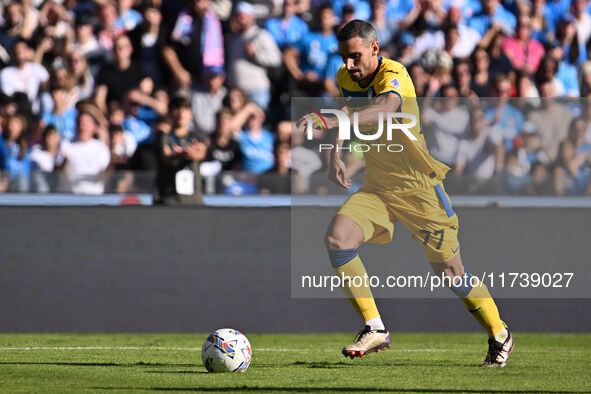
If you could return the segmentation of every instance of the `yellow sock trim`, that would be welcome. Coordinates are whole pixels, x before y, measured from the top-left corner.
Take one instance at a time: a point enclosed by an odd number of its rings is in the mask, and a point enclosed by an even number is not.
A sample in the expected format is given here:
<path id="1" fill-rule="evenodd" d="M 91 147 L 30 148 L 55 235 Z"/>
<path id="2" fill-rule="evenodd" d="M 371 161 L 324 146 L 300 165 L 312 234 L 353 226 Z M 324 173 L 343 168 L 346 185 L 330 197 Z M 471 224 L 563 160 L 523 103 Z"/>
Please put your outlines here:
<path id="1" fill-rule="evenodd" d="M 473 287 L 468 296 L 462 299 L 467 308 L 487 332 L 490 337 L 501 331 L 505 326 L 499 315 L 498 309 L 488 290 L 488 289 L 484 283 L 481 283 L 477 286 Z"/>
<path id="2" fill-rule="evenodd" d="M 357 312 L 361 313 L 365 322 L 374 318 L 380 317 L 376 304 L 369 286 L 355 287 L 348 283 L 343 285 L 343 289 L 349 300 Z M 363 264 L 358 255 L 342 266 L 335 268 L 336 274 L 340 277 L 344 276 L 347 277 L 352 278 L 356 277 L 363 278 L 367 273 Z M 358 279 L 354 282 L 359 283 L 361 279 Z"/>

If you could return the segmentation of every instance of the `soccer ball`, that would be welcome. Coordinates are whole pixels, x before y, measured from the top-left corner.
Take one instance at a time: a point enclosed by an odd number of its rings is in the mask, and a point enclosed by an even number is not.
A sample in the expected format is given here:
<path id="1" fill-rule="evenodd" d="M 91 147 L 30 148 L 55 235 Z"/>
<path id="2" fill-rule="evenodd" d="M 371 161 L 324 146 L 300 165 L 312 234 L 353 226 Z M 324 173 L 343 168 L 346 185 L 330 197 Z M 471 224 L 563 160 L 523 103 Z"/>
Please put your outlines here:
<path id="1" fill-rule="evenodd" d="M 202 360 L 205 367 L 209 372 L 244 372 L 250 364 L 252 357 L 252 353 L 251 346 L 247 338 L 242 333 L 233 329 L 225 328 L 217 330 L 209 335 L 203 344 L 202 349 Z"/>

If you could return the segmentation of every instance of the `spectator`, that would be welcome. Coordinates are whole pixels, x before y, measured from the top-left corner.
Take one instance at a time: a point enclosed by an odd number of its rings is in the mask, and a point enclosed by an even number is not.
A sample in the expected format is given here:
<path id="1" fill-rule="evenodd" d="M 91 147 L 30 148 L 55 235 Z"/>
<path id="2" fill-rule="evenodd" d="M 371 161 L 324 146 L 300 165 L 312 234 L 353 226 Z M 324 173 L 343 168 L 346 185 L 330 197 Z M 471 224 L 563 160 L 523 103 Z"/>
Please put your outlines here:
<path id="1" fill-rule="evenodd" d="M 27 130 L 27 122 L 23 116 L 19 115 L 12 115 L 7 119 L 6 128 L 0 138 L 0 169 L 6 172 L 7 178 L 2 177 L 0 184 L 0 192 L 28 192 L 30 185 L 30 154 L 29 147 L 26 136 Z"/>
<path id="2" fill-rule="evenodd" d="M 273 167 L 259 176 L 258 183 L 259 193 L 264 194 L 291 194 L 292 171 L 291 166 L 291 151 L 289 143 L 279 142 L 274 145 L 274 159 L 275 163 Z"/>
<path id="3" fill-rule="evenodd" d="M 417 0 L 388 0 L 386 14 L 387 19 L 398 25 L 400 30 L 406 29 L 414 23 L 419 13 L 419 5 Z"/>
<path id="4" fill-rule="evenodd" d="M 449 7 L 446 19 L 444 25 L 448 27 L 456 27 L 459 36 L 458 41 L 453 47 L 452 55 L 456 58 L 468 58 L 476 47 L 481 38 L 480 34 L 474 29 L 467 25 L 467 24 L 463 18 L 461 10 L 456 4 Z"/>
<path id="5" fill-rule="evenodd" d="M 97 37 L 99 44 L 103 50 L 112 53 L 114 49 L 116 39 L 126 33 L 126 28 L 115 25 L 118 19 L 118 13 L 116 3 L 108 1 L 100 6 L 99 21 L 100 25 Z"/>
<path id="6" fill-rule="evenodd" d="M 524 185 L 522 189 L 522 194 L 533 196 L 546 196 L 555 194 L 553 181 L 552 180 L 545 165 L 539 162 L 534 162 L 531 167 L 529 182 Z"/>
<path id="7" fill-rule="evenodd" d="M 61 106 L 66 109 L 74 108 L 77 102 L 81 100 L 80 93 L 75 83 L 72 73 L 64 66 L 57 67 L 51 72 L 49 80 L 49 87 L 53 86 L 57 86 L 64 90 L 65 95 L 61 97 L 62 101 Z M 55 103 L 51 96 L 50 92 L 43 92 L 40 99 L 42 112 L 49 112 L 54 109 Z"/>
<path id="8" fill-rule="evenodd" d="M 337 32 L 339 30 L 348 23 L 355 19 L 356 19 L 355 12 L 355 6 L 352 4 L 344 4 L 342 8 L 341 16 L 340 21 L 336 28 Z"/>
<path id="9" fill-rule="evenodd" d="M 228 53 L 228 82 L 231 87 L 238 87 L 246 92 L 252 102 L 264 110 L 268 108 L 271 95 L 271 87 L 266 68 L 279 66 L 281 62 L 281 53 L 275 42 L 269 33 L 255 25 L 254 8 L 249 3 L 239 2 L 236 7 L 235 12 L 230 23 L 231 27 L 231 32 L 227 47 Z"/>
<path id="10" fill-rule="evenodd" d="M 249 98 L 245 92 L 238 88 L 231 88 L 228 93 L 224 101 L 224 105 L 229 108 L 232 114 L 232 132 L 236 139 L 238 138 L 246 122 L 251 115 L 257 113 L 262 113 L 262 110 L 254 103 L 250 102 Z"/>
<path id="11" fill-rule="evenodd" d="M 581 97 L 590 97 L 591 93 L 591 61 L 586 61 L 580 68 L 580 87 Z"/>
<path id="12" fill-rule="evenodd" d="M 591 16 L 587 10 L 588 6 L 588 0 L 572 0 L 572 9 L 574 24 L 576 30 L 579 43 L 586 45 L 591 37 Z"/>
<path id="13" fill-rule="evenodd" d="M 147 74 L 157 85 L 163 83 L 162 72 L 164 65 L 161 55 L 161 49 L 162 47 L 160 26 L 162 22 L 162 15 L 159 9 L 151 2 L 144 3 L 142 14 L 139 18 L 143 18 L 141 23 L 132 30 L 127 33 L 133 46 L 133 50 L 132 59 L 141 64 L 144 68 Z"/>
<path id="14" fill-rule="evenodd" d="M 503 52 L 502 48 L 506 35 L 501 32 L 498 32 L 493 35 L 487 48 L 490 59 L 490 69 L 489 71 L 492 79 L 499 74 L 503 74 L 509 76 L 510 80 L 514 81 L 514 70 L 510 60 Z M 487 38 L 483 38 L 483 43 Z"/>
<path id="15" fill-rule="evenodd" d="M 452 78 L 451 71 L 453 67 L 453 62 L 451 57 L 445 51 L 439 50 L 428 50 L 422 57 L 423 63 L 431 75 L 429 79 L 428 88 L 424 96 L 434 96 L 439 94 L 439 90 L 441 87 L 452 83 Z"/>
<path id="16" fill-rule="evenodd" d="M 583 63 L 587 60 L 587 54 L 586 43 L 581 41 L 578 36 L 576 27 L 575 26 L 575 18 L 570 14 L 565 14 L 560 20 L 557 26 L 556 35 L 556 39 L 558 43 L 564 50 L 565 56 L 569 61 L 570 63 L 579 65 Z"/>
<path id="17" fill-rule="evenodd" d="M 194 121 L 196 126 L 196 130 L 203 138 L 208 137 L 213 133 L 216 127 L 216 115 L 223 105 L 223 101 L 227 94 L 227 89 L 223 86 L 225 81 L 225 71 L 220 68 L 210 67 L 204 70 L 201 83 L 191 90 L 191 101 L 192 111 L 194 115 Z"/>
<path id="18" fill-rule="evenodd" d="M 322 161 L 317 153 L 312 150 L 305 147 L 304 144 L 304 137 L 302 133 L 293 133 L 291 141 L 291 166 L 295 172 L 293 182 L 293 193 L 304 193 L 310 190 L 310 179 L 313 173 L 314 173 L 322 168 Z"/>
<path id="19" fill-rule="evenodd" d="M 211 138 L 207 151 L 205 161 L 210 162 L 214 161 L 221 163 L 221 171 L 239 170 L 241 168 L 242 156 L 242 152 L 239 143 L 232 138 L 232 112 L 224 106 L 220 111 L 216 113 L 216 128 Z"/>
<path id="20" fill-rule="evenodd" d="M 398 25 L 393 21 L 388 19 L 386 11 L 387 5 L 386 0 L 370 0 L 371 10 L 371 17 L 369 21 L 373 25 L 377 32 L 378 40 L 381 48 L 386 48 L 391 44 L 398 29 Z"/>
<path id="21" fill-rule="evenodd" d="M 269 131 L 263 128 L 264 118 L 264 114 L 260 113 L 253 113 L 248 119 L 246 127 L 240 135 L 239 141 L 243 156 L 243 169 L 248 172 L 258 175 L 272 168 L 274 164 L 273 148 L 275 139 L 273 134 Z"/>
<path id="22" fill-rule="evenodd" d="M 40 13 L 40 23 L 38 29 L 37 35 L 41 37 L 35 56 L 35 62 L 49 65 L 53 64 L 56 58 L 64 58 L 71 49 L 74 43 L 74 31 L 72 27 L 72 19 L 63 6 L 52 1 L 48 1 L 43 4 Z"/>
<path id="23" fill-rule="evenodd" d="M 426 25 L 422 24 L 418 24 L 420 30 L 417 32 L 412 44 L 412 47 L 415 57 L 420 57 L 432 50 L 438 50 L 443 48 L 445 44 L 444 33 L 438 29 L 429 29 Z"/>
<path id="24" fill-rule="evenodd" d="M 537 162 L 545 164 L 549 164 L 549 160 L 545 154 L 541 149 L 537 128 L 533 122 L 529 121 L 524 124 L 520 133 L 519 137 L 515 139 L 515 149 L 507 154 L 505 166 L 507 190 L 510 192 L 519 192 L 530 180 L 530 171 L 533 164 Z"/>
<path id="25" fill-rule="evenodd" d="M 150 127 L 153 127 L 158 118 L 167 115 L 170 98 L 167 92 L 164 88 L 155 88 L 150 78 L 145 78 L 140 84 L 139 88 L 129 91 L 128 96 L 131 100 L 139 104 L 135 117 L 145 123 Z"/>
<path id="26" fill-rule="evenodd" d="M 161 135 L 158 151 L 158 171 L 154 193 L 154 204 L 175 205 L 181 204 L 198 205 L 203 204 L 199 164 L 206 156 L 206 145 L 199 140 L 198 134 L 190 129 L 193 117 L 189 101 L 181 97 L 176 97 L 170 101 L 170 112 L 172 119 L 172 129 L 170 133 Z"/>
<path id="27" fill-rule="evenodd" d="M 426 73 L 425 69 L 419 62 L 415 62 L 410 64 L 407 69 L 415 87 L 416 96 L 421 97 L 425 96 L 426 88 L 428 84 L 429 78 L 430 77 L 428 73 Z"/>
<path id="28" fill-rule="evenodd" d="M 460 97 L 475 97 L 476 93 L 471 89 L 472 83 L 472 77 L 471 66 L 469 61 L 465 59 L 460 59 L 454 62 L 454 66 L 452 72 L 453 78 Z"/>
<path id="29" fill-rule="evenodd" d="M 438 160 L 453 168 L 455 164 L 460 142 L 465 136 L 466 130 L 469 120 L 469 113 L 465 106 L 461 105 L 457 88 L 453 85 L 446 85 L 441 88 L 441 99 L 435 99 L 434 103 L 432 99 L 427 99 L 421 114 L 422 126 L 425 127 L 425 137 L 427 141 L 431 155 Z"/>
<path id="30" fill-rule="evenodd" d="M 142 22 L 143 18 L 141 13 L 133 9 L 134 0 L 117 0 L 117 6 L 118 16 L 116 20 L 114 25 L 115 29 L 122 29 L 126 31 L 131 31 Z"/>
<path id="31" fill-rule="evenodd" d="M 285 142 L 289 144 L 291 140 L 292 134 L 292 126 L 291 121 L 287 120 L 282 120 L 277 123 L 277 125 L 275 129 L 275 133 L 277 142 Z"/>
<path id="32" fill-rule="evenodd" d="M 478 97 L 491 97 L 491 76 L 489 72 L 490 64 L 490 55 L 482 48 L 477 48 L 472 55 L 473 71 L 473 76 L 471 86 L 471 90 L 475 92 Z"/>
<path id="33" fill-rule="evenodd" d="M 468 192 L 474 192 L 483 187 L 488 181 L 492 179 L 493 175 L 503 169 L 505 151 L 503 144 L 502 136 L 492 128 L 487 127 L 484 112 L 478 108 L 472 110 L 470 114 L 470 127 L 468 128 L 467 139 L 460 141 L 458 148 L 458 154 L 454 170 L 456 175 L 466 174 L 474 182 L 470 182 Z"/>
<path id="34" fill-rule="evenodd" d="M 565 53 L 562 46 L 556 46 L 549 50 L 549 54 L 559 66 L 555 75 L 556 81 L 556 86 L 558 87 L 557 96 L 575 97 L 579 97 L 581 92 L 579 91 L 577 69 L 572 59 L 565 59 Z"/>
<path id="35" fill-rule="evenodd" d="M 589 180 L 589 165 L 591 158 L 591 145 L 586 143 L 584 138 L 587 125 L 585 121 L 579 118 L 572 121 L 569 128 L 568 137 L 560 143 L 559 154 L 557 162 L 559 165 L 554 171 L 556 192 L 559 195 L 583 194 L 586 190 L 586 187 Z"/>
<path id="36" fill-rule="evenodd" d="M 296 15 L 296 0 L 285 0 L 283 3 L 283 12 L 280 17 L 268 19 L 265 23 L 265 28 L 272 36 L 280 49 L 283 50 L 288 46 L 295 46 L 308 32 L 308 26 L 301 18 Z"/>
<path id="37" fill-rule="evenodd" d="M 111 159 L 109 166 L 110 170 L 114 170 L 117 171 L 126 169 L 128 160 L 132 157 L 137 147 L 137 143 L 135 137 L 130 132 L 126 130 L 120 125 L 114 124 L 109 127 L 109 144 Z"/>
<path id="38" fill-rule="evenodd" d="M 536 124 L 531 121 L 527 121 L 523 125 L 518 142 L 516 145 L 516 152 L 519 163 L 523 167 L 525 171 L 529 171 L 534 163 L 538 162 L 547 165 L 551 163 L 548 157 L 542 149 L 538 131 Z"/>
<path id="39" fill-rule="evenodd" d="M 510 60 L 513 68 L 519 71 L 523 71 L 533 75 L 536 71 L 545 52 L 542 44 L 531 36 L 531 20 L 528 15 L 519 16 L 517 27 L 516 37 L 505 37 L 502 46 L 502 51 Z"/>
<path id="40" fill-rule="evenodd" d="M 110 125 L 122 125 L 123 122 L 125 118 L 125 112 L 119 103 L 119 102 L 115 101 L 111 101 L 109 104 L 109 111 L 108 120 Z"/>
<path id="41" fill-rule="evenodd" d="M 133 50 L 130 40 L 127 36 L 120 36 L 115 39 L 115 60 L 114 64 L 106 65 L 101 71 L 97 80 L 97 85 L 95 97 L 95 102 L 99 109 L 105 114 L 107 113 L 107 103 L 112 100 L 122 102 L 128 91 L 138 87 L 144 79 L 149 78 L 141 65 L 133 61 L 131 57 Z"/>
<path id="42" fill-rule="evenodd" d="M 558 69 L 558 62 L 551 56 L 548 55 L 543 58 L 537 71 L 535 76 L 536 82 L 538 85 L 550 82 L 552 86 L 552 97 L 558 97 L 563 95 L 564 91 L 564 86 L 561 81 L 556 78 L 556 76 Z M 539 95 L 542 95 L 541 91 Z"/>
<path id="43" fill-rule="evenodd" d="M 517 74 L 516 87 L 516 92 L 518 97 L 515 101 L 516 106 L 519 108 L 526 117 L 534 109 L 540 107 L 540 101 L 539 94 L 531 77 L 529 74 L 521 72 Z"/>
<path id="44" fill-rule="evenodd" d="M 371 11 L 370 2 L 367 0 L 334 0 L 332 3 L 332 9 L 334 10 L 334 14 L 336 18 L 340 20 L 344 18 L 343 13 L 344 8 L 348 5 L 352 6 L 352 10 L 355 16 L 354 19 L 360 19 L 365 21 L 369 21 L 371 15 Z"/>
<path id="45" fill-rule="evenodd" d="M 557 26 L 566 13 L 568 12 L 572 2 L 572 0 L 547 0 L 544 5 L 544 14 L 546 25 L 547 30 L 550 32 L 549 37 L 553 37 L 557 30 Z"/>
<path id="46" fill-rule="evenodd" d="M 49 74 L 44 67 L 36 63 L 31 62 L 32 54 L 31 49 L 25 41 L 20 40 L 15 42 L 12 48 L 12 66 L 6 67 L 0 71 L 0 86 L 3 93 L 10 96 L 17 92 L 21 92 L 25 93 L 34 113 L 38 113 L 40 109 L 39 100 L 39 92 L 46 87 L 49 79 Z"/>
<path id="47" fill-rule="evenodd" d="M 0 45 L 7 53 L 12 48 L 17 41 L 22 40 L 30 40 L 36 27 L 36 21 L 33 20 L 29 7 L 24 7 L 19 1 L 14 1 L 5 6 L 3 16 L 4 20 L 4 24 L 2 28 L 0 28 Z M 8 56 L 4 55 L 3 59 L 4 64 L 8 63 Z"/>
<path id="48" fill-rule="evenodd" d="M 473 16 L 468 22 L 469 26 L 475 29 L 481 36 L 485 36 L 490 29 L 493 29 L 497 31 L 502 31 L 510 35 L 515 31 L 516 24 L 516 20 L 515 16 L 504 8 L 499 2 L 499 0 L 482 0 L 482 10 Z"/>
<path id="49" fill-rule="evenodd" d="M 419 1 L 418 14 L 412 26 L 408 26 L 411 29 L 419 27 L 429 31 L 441 29 L 446 13 L 446 12 L 441 1 Z"/>
<path id="50" fill-rule="evenodd" d="M 52 126 L 46 126 L 43 132 L 40 142 L 32 147 L 30 156 L 32 173 L 31 179 L 32 185 L 32 191 L 38 193 L 47 193 L 55 190 L 57 183 L 55 171 L 63 166 L 64 159 L 60 151 L 60 136 L 57 129 Z"/>
<path id="51" fill-rule="evenodd" d="M 533 0 L 532 2 L 530 16 L 532 25 L 532 36 L 539 41 L 545 45 L 549 40 L 553 39 L 554 32 L 549 30 L 546 16 L 545 15 L 545 8 L 546 0 Z"/>
<path id="52" fill-rule="evenodd" d="M 508 77 L 504 75 L 500 74 L 495 77 L 493 89 L 493 96 L 498 99 L 492 100 L 492 106 L 488 108 L 485 112 L 488 124 L 495 128 L 503 138 L 506 151 L 511 151 L 513 148 L 513 141 L 518 135 L 522 127 L 525 120 L 521 111 L 509 103 L 512 86 Z"/>
<path id="53" fill-rule="evenodd" d="M 85 14 L 81 14 L 76 18 L 76 22 L 74 46 L 74 50 L 81 51 L 84 55 L 94 78 L 98 75 L 101 66 L 107 59 L 111 57 L 110 52 L 103 48 L 99 43 L 97 38 L 94 33 L 94 25 L 95 21 L 92 16 Z"/>
<path id="54" fill-rule="evenodd" d="M 191 9 L 181 11 L 177 18 L 172 31 L 168 34 L 162 54 L 165 62 L 171 71 L 177 85 L 183 88 L 189 88 L 195 82 L 200 80 L 201 73 L 204 67 L 224 67 L 224 41 L 222 33 L 221 23 L 216 15 L 207 9 L 211 5 L 211 0 L 193 0 Z"/>
<path id="55" fill-rule="evenodd" d="M 158 155 L 160 147 L 160 142 L 163 135 L 170 133 L 172 126 L 167 117 L 161 117 L 155 120 L 153 128 L 154 142 L 153 144 L 147 144 L 137 147 L 133 155 L 127 163 L 127 169 L 133 171 L 139 171 L 143 172 L 150 171 L 156 172 L 158 168 Z M 150 179 L 145 188 L 147 190 L 153 188 L 153 179 Z M 148 177 L 142 176 L 136 176 L 136 179 L 145 179 Z"/>
<path id="56" fill-rule="evenodd" d="M 316 96 L 321 94 L 325 89 L 325 79 L 328 63 L 329 56 L 338 52 L 338 43 L 333 28 L 334 14 L 331 7 L 326 6 L 319 9 L 320 30 L 307 33 L 296 47 L 289 47 L 285 49 L 284 59 L 285 65 L 288 71 L 295 82 L 295 86 L 291 89 L 292 95 L 311 96 Z"/>
<path id="57" fill-rule="evenodd" d="M 106 121 L 98 116 L 100 115 L 95 107 L 92 112 L 81 109 L 77 119 L 77 137 L 74 142 L 64 141 L 61 148 L 61 152 L 66 160 L 65 165 L 65 176 L 63 184 L 60 187 L 62 191 L 71 192 L 78 194 L 102 194 L 104 191 L 104 183 L 103 174 L 110 162 L 110 154 L 108 145 L 105 142 L 105 131 L 99 130 L 99 127 L 105 127 Z M 103 135 L 103 140 L 96 138 Z M 98 125 L 101 118 L 102 125 Z"/>
<path id="58" fill-rule="evenodd" d="M 152 135 L 151 128 L 144 122 L 136 117 L 140 107 L 140 103 L 134 99 L 137 96 L 136 91 L 130 91 L 124 100 L 124 105 L 125 117 L 121 125 L 122 128 L 132 136 L 137 146 L 138 145 L 147 144 L 152 142 Z"/>
<path id="59" fill-rule="evenodd" d="M 92 74 L 87 60 L 83 52 L 75 49 L 67 56 L 67 68 L 71 75 L 76 91 L 77 89 L 79 100 L 85 100 L 90 99 L 94 92 L 94 78 Z"/>
<path id="60" fill-rule="evenodd" d="M 67 98 L 68 92 L 64 86 L 55 82 L 50 86 L 50 93 L 53 104 L 53 110 L 43 112 L 42 117 L 42 125 L 52 126 L 57 130 L 61 140 L 73 141 L 76 136 L 76 121 L 78 114 L 73 102 L 71 103 Z"/>
<path id="61" fill-rule="evenodd" d="M 552 82 L 551 80 L 542 82 L 537 86 L 542 99 L 540 108 L 533 111 L 529 114 L 529 119 L 535 123 L 538 130 L 541 142 L 541 146 L 552 163 L 558 158 L 559 143 L 567 137 L 567 126 L 570 122 L 572 117 L 567 107 L 560 103 L 556 102 Z"/>
<path id="62" fill-rule="evenodd" d="M 253 7 L 257 25 L 263 26 L 265 21 L 270 17 L 275 14 L 275 7 L 276 9 L 275 1 L 271 0 L 249 0 L 246 2 Z"/>
<path id="63" fill-rule="evenodd" d="M 582 107 L 582 112 L 581 116 L 585 121 L 587 125 L 585 136 L 585 142 L 589 144 L 591 144 L 591 97 L 588 96 L 580 100 L 583 108 Z"/>

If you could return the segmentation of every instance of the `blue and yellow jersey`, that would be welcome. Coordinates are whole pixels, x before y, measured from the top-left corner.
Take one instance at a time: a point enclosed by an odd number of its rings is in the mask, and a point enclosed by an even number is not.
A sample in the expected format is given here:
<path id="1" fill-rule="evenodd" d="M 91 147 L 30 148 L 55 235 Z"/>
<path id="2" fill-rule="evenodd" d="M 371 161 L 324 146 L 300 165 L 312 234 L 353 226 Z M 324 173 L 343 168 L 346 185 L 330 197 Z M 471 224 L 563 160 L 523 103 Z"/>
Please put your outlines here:
<path id="1" fill-rule="evenodd" d="M 386 124 L 383 125 L 383 132 L 380 138 L 373 141 L 361 141 L 365 144 L 373 145 L 364 155 L 366 163 L 366 174 L 365 185 L 378 192 L 387 193 L 394 193 L 400 196 L 418 194 L 434 186 L 444 179 L 450 168 L 431 157 L 427 149 L 424 137 L 421 131 L 419 111 L 414 86 L 406 68 L 401 64 L 395 61 L 380 57 L 377 72 L 372 80 L 367 86 L 363 86 L 351 79 L 344 65 L 337 72 L 337 80 L 341 95 L 345 98 L 368 98 L 368 105 L 376 97 L 388 94 L 397 94 L 401 99 L 401 108 L 392 108 L 390 112 L 400 112 L 413 114 L 417 120 L 417 124 L 408 130 L 417 138 L 413 141 L 400 130 L 394 130 L 391 140 L 387 140 Z M 404 149 L 399 152 L 388 151 L 386 147 L 395 144 L 401 145 Z M 348 106 L 349 111 L 360 109 Z M 405 123 L 409 123 L 411 119 L 404 118 Z M 372 129 L 367 134 L 376 134 Z M 385 144 L 379 148 L 375 144 Z M 365 130 L 361 129 L 361 133 L 366 134 Z"/>

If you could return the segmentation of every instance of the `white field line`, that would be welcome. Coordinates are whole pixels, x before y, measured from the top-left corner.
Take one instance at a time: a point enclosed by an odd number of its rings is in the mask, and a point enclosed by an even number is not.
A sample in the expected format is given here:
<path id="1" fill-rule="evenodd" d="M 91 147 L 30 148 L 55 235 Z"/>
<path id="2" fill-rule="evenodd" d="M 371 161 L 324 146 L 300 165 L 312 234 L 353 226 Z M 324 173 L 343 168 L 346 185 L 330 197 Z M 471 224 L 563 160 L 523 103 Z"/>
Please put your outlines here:
<path id="1" fill-rule="evenodd" d="M 167 351 L 200 351 L 202 348 L 180 347 L 138 347 L 128 346 L 124 347 L 96 346 L 90 346 L 86 347 L 82 346 L 74 347 L 56 347 L 40 346 L 38 347 L 0 347 L 0 351 L 24 351 L 47 350 L 144 350 Z M 252 351 L 277 352 L 334 352 L 339 350 L 337 349 L 305 349 L 283 348 L 256 348 Z M 441 352 L 450 351 L 449 349 L 393 349 L 394 352 Z"/>
<path id="2" fill-rule="evenodd" d="M 126 346 L 122 347 L 106 346 L 94 346 L 60 347 L 41 346 L 37 347 L 0 347 L 0 351 L 35 351 L 52 350 L 67 351 L 94 350 L 101 351 L 105 350 L 126 351 L 132 350 L 157 351 L 189 351 L 193 352 L 200 351 L 202 347 L 144 347 Z M 254 348 L 252 352 L 299 352 L 303 353 L 310 352 L 339 352 L 337 348 L 329 349 L 319 349 L 309 348 L 305 349 L 287 348 Z M 428 353 L 453 352 L 458 349 L 439 349 L 427 348 L 425 349 L 391 349 L 388 351 L 403 353 L 411 352 Z M 589 353 L 589 350 L 575 349 L 562 350 L 561 354 L 582 353 Z M 520 349 L 518 353 L 544 353 L 542 351 L 527 349 Z"/>

